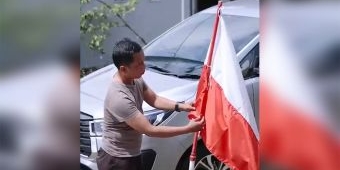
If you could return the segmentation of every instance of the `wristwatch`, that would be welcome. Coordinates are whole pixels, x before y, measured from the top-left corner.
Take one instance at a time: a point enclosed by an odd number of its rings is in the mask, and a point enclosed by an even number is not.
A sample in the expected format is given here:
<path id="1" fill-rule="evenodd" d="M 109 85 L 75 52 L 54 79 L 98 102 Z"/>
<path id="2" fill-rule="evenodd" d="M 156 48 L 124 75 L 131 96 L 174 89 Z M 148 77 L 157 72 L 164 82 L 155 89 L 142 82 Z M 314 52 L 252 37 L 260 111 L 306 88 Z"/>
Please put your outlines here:
<path id="1" fill-rule="evenodd" d="M 179 102 L 176 102 L 175 107 L 175 111 L 180 112 L 179 107 Z"/>

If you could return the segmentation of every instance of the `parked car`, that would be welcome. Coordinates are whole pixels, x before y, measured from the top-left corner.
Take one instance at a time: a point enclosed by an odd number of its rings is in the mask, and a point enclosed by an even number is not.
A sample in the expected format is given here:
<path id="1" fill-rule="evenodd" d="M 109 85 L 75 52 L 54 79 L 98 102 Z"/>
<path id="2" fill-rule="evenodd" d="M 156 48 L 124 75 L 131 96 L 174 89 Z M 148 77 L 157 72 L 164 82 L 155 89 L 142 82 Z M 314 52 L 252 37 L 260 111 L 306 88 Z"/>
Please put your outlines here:
<path id="1" fill-rule="evenodd" d="M 194 100 L 201 71 L 206 55 L 210 41 L 216 12 L 216 6 L 198 13 L 183 21 L 167 31 L 158 37 L 144 47 L 146 70 L 143 76 L 145 81 L 157 94 L 176 101 L 180 101 L 189 102 Z M 235 48 L 252 106 L 257 122 L 258 120 L 259 58 L 259 2 L 256 0 L 239 0 L 225 3 L 222 12 L 222 16 L 226 23 L 230 35 Z M 102 130 L 101 125 L 103 121 L 103 104 L 107 89 L 113 75 L 116 71 L 116 67 L 112 64 L 90 74 L 81 79 L 81 101 L 80 124 L 80 155 L 81 169 L 97 169 L 96 162 L 97 151 L 101 145 L 101 140 Z M 193 134 L 187 134 L 169 138 L 154 138 L 143 135 L 142 150 L 143 167 L 147 170 L 177 170 L 188 169 L 188 162 L 192 144 Z M 188 123 L 187 113 L 182 112 L 166 111 L 158 110 L 150 106 L 144 102 L 143 105 L 144 114 L 152 124 L 157 125 L 181 126 Z M 197 150 L 196 169 L 228 169 L 228 166 L 223 164 L 210 154 L 201 141 L 199 141 Z"/>

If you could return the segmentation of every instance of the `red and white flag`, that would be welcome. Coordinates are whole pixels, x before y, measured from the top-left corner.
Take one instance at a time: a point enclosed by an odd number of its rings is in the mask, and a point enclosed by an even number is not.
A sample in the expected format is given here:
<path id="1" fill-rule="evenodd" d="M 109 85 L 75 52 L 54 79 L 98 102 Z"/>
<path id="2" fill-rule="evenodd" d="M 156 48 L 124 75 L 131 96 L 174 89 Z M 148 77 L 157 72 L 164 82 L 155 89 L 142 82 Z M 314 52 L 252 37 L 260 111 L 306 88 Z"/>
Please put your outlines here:
<path id="1" fill-rule="evenodd" d="M 201 132 L 201 136 L 208 150 L 219 160 L 235 170 L 255 170 L 259 169 L 258 159 L 259 161 L 258 145 L 259 135 L 258 130 L 251 105 L 247 92 L 239 64 L 237 60 L 235 50 L 227 31 L 223 18 L 220 15 L 213 54 L 211 62 L 211 66 L 208 66 L 209 55 L 206 59 L 199 82 L 196 98 L 196 109 L 197 113 L 205 117 L 206 126 Z M 191 118 L 195 116 L 195 112 L 191 112 L 189 116 Z M 209 47 L 208 55 L 211 49 Z"/>

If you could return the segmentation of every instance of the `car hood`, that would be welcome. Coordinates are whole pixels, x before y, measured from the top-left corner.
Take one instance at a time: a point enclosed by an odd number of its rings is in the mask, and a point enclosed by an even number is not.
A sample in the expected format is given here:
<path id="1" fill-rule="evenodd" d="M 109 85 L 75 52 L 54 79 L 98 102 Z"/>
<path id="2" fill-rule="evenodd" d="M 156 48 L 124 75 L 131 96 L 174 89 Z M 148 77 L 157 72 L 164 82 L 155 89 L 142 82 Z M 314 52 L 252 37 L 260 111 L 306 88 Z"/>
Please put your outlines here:
<path id="1" fill-rule="evenodd" d="M 104 101 L 106 93 L 111 81 L 114 74 L 117 70 L 112 64 L 99 70 L 81 79 L 80 90 L 80 111 L 93 116 L 95 118 L 103 118 L 103 109 Z M 149 87 L 156 93 L 161 96 L 177 101 L 185 101 L 192 100 L 195 95 L 198 81 L 189 79 L 181 79 L 176 77 L 164 75 L 147 70 L 142 77 Z M 143 106 L 143 110 L 148 111 L 154 109 L 146 103 L 144 101 Z"/>

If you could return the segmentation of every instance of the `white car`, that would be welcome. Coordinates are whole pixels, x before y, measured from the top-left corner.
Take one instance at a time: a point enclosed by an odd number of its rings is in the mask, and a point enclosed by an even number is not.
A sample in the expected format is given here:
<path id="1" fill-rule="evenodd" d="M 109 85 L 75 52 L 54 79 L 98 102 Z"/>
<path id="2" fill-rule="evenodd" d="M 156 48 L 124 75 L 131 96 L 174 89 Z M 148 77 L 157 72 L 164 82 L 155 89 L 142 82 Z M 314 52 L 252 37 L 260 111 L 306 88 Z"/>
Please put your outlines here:
<path id="1" fill-rule="evenodd" d="M 146 70 L 143 76 L 145 81 L 157 94 L 176 101 L 182 101 L 189 102 L 194 100 L 201 71 L 202 66 L 206 56 L 211 37 L 216 11 L 216 6 L 207 9 L 192 16 L 173 27 L 148 44 L 144 47 Z M 225 21 L 237 54 L 237 58 L 240 64 L 254 112 L 256 120 L 258 121 L 259 57 L 259 2 L 256 0 L 238 0 L 225 3 L 222 12 L 222 16 Z M 102 130 L 101 125 L 103 121 L 103 103 L 109 85 L 113 75 L 116 71 L 115 65 L 111 64 L 81 79 L 80 145 L 80 156 L 81 169 L 97 169 L 96 160 L 97 152 L 101 145 L 101 140 Z M 188 163 L 191 149 L 193 134 L 187 134 L 169 138 L 154 138 L 143 135 L 142 150 L 143 167 L 147 170 L 188 170 Z M 153 108 L 144 102 L 143 107 L 145 116 L 155 125 L 160 125 L 181 126 L 188 123 L 187 113 L 173 112 L 167 112 Z M 204 146 L 201 140 L 199 141 L 197 150 L 196 169 L 228 169 L 228 166 L 223 164 L 210 154 Z"/>

